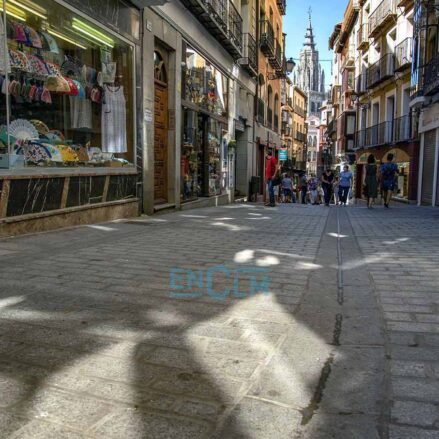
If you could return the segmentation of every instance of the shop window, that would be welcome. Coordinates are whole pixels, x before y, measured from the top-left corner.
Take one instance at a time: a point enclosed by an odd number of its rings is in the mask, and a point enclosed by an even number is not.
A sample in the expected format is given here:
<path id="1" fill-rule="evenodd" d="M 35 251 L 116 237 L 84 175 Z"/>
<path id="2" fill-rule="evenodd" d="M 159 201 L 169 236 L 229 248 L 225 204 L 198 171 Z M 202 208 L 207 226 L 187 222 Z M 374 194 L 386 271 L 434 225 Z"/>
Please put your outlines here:
<path id="1" fill-rule="evenodd" d="M 227 78 L 216 68 L 209 62 L 191 48 L 187 47 L 186 52 L 185 73 L 184 71 L 185 83 L 185 99 L 194 104 L 200 106 L 200 108 L 216 115 L 223 116 L 227 116 L 227 92 L 228 85 Z"/>
<path id="2" fill-rule="evenodd" d="M 23 2 L 6 2 L 7 21 L 1 14 L 0 35 L 3 28 L 9 53 L 0 52 L 3 59 L 0 63 L 0 167 L 73 167 L 82 166 L 97 167 L 101 166 L 116 167 L 133 164 L 134 155 L 134 98 L 133 75 L 134 55 L 133 46 L 115 35 L 52 0 L 34 0 Z M 4 39 L 0 46 L 5 48 Z"/>
<path id="3" fill-rule="evenodd" d="M 192 200 L 202 196 L 210 196 L 221 195 L 226 189 L 228 166 L 227 158 L 228 154 L 226 137 L 227 127 L 228 80 L 215 66 L 210 63 L 189 46 L 187 46 L 182 75 L 184 88 L 183 109 L 183 138 L 181 156 L 181 174 L 182 178 L 181 191 L 181 198 L 182 202 Z"/>

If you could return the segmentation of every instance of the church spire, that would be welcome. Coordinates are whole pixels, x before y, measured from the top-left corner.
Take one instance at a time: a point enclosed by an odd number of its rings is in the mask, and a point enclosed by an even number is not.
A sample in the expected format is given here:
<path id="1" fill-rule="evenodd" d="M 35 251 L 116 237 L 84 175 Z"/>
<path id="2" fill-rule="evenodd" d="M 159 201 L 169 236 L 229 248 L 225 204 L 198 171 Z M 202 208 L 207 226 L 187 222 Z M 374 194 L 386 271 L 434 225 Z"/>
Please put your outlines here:
<path id="1" fill-rule="evenodd" d="M 313 31 L 311 16 L 312 12 L 311 6 L 308 11 L 309 19 L 309 24 L 305 37 L 305 41 L 303 45 L 306 48 L 310 48 L 314 51 L 316 44 L 315 46 Z"/>

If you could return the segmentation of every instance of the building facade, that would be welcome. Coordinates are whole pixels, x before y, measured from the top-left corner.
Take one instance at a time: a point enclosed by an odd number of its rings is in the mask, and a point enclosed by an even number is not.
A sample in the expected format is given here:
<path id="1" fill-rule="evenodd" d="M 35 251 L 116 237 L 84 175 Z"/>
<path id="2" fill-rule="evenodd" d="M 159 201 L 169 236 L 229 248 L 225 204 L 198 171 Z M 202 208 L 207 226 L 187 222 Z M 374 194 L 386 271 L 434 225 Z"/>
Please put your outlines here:
<path id="1" fill-rule="evenodd" d="M 364 164 L 367 155 L 372 152 L 379 161 L 384 161 L 389 152 L 393 153 L 399 170 L 397 198 L 413 202 L 417 197 L 419 144 L 416 130 L 417 124 L 416 118 L 410 108 L 410 85 L 412 56 L 413 16 L 413 3 L 384 0 L 379 2 L 366 3 L 359 8 L 359 16 L 355 30 L 357 37 L 357 51 L 359 55 L 356 64 L 356 85 L 355 96 L 357 100 L 357 143 L 358 181 L 362 181 Z M 362 185 L 358 185 L 358 193 Z"/>
<path id="2" fill-rule="evenodd" d="M 356 197 L 362 197 L 361 189 L 368 155 L 373 154 L 379 162 L 385 161 L 388 153 L 393 153 L 399 169 L 397 199 L 412 203 L 417 197 L 419 152 L 419 143 L 417 139 L 417 115 L 410 109 L 412 49 L 414 11 L 412 2 L 388 0 L 376 1 L 363 1 L 351 0 L 347 6 L 342 23 L 336 25 L 330 39 L 330 47 L 334 49 L 334 71 L 331 103 L 333 107 L 333 122 L 329 124 L 328 133 L 336 145 L 336 155 L 339 162 L 351 162 L 353 150 L 356 154 Z"/>
<path id="3" fill-rule="evenodd" d="M 282 18 L 285 13 L 286 2 L 274 0 L 260 0 L 258 14 L 258 73 L 255 128 L 255 135 L 257 150 L 257 175 L 259 179 L 259 193 L 263 193 L 265 189 L 265 157 L 268 149 L 272 149 L 276 152 L 282 146 L 281 135 L 281 79 L 285 77 L 285 36 L 282 31 Z"/>
<path id="4" fill-rule="evenodd" d="M 305 93 L 296 86 L 294 86 L 289 78 L 285 78 L 282 83 L 282 91 L 281 95 L 282 105 L 282 144 L 288 151 L 288 157 L 291 161 L 292 169 L 299 171 L 306 171 L 306 150 L 307 146 L 306 125 L 306 118 L 307 98 Z"/>
<path id="5" fill-rule="evenodd" d="M 437 14 L 437 3 L 433 1 L 414 1 L 414 7 L 413 20 L 414 24 L 413 45 L 414 49 L 413 54 L 411 90 L 411 100 L 410 105 L 415 114 L 419 114 L 419 128 L 420 144 L 419 173 L 417 199 L 418 204 L 426 205 L 439 206 L 439 185 L 438 174 L 439 152 L 439 104 L 435 102 L 435 97 L 439 91 L 439 84 L 437 76 L 437 71 L 439 64 L 438 28 L 439 22 Z"/>

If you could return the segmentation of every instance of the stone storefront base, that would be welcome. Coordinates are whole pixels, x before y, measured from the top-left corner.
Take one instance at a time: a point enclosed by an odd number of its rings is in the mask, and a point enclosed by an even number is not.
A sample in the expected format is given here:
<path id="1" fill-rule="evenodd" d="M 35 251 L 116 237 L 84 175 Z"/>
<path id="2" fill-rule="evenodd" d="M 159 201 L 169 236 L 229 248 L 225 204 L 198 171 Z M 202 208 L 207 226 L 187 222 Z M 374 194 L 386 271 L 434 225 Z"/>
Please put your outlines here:
<path id="1" fill-rule="evenodd" d="M 0 219 L 0 237 L 14 236 L 18 235 L 41 232 L 68 227 L 102 222 L 125 218 L 134 217 L 139 215 L 139 202 L 137 198 L 132 199 L 70 208 L 36 214 L 32 214 Z"/>
<path id="2" fill-rule="evenodd" d="M 196 200 L 188 202 L 182 203 L 180 207 L 181 210 L 188 210 L 196 208 L 211 207 L 216 206 L 220 206 L 232 203 L 233 199 L 231 194 L 225 194 L 217 196 L 210 197 L 200 198 Z"/>

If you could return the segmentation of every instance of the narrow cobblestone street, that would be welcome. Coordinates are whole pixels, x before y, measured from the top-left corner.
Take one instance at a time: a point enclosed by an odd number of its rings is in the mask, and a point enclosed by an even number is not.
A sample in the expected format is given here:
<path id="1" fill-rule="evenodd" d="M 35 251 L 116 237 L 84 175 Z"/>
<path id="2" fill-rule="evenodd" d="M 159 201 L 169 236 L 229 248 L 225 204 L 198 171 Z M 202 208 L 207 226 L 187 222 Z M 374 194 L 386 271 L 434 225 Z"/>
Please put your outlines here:
<path id="1" fill-rule="evenodd" d="M 361 206 L 343 208 L 288 205 L 271 209 L 256 205 L 233 205 L 76 228 L 0 241 L 0 429 L 2 438 L 103 438 L 107 439 L 180 438 L 434 439 L 439 437 L 439 210 L 409 206 L 369 210 Z M 245 294 L 252 282 L 244 272 L 237 285 L 229 272 L 251 267 L 267 270 L 269 293 Z M 200 297 L 180 297 L 172 272 L 192 269 Z M 210 290 L 205 273 L 215 267 L 222 267 L 211 279 Z M 211 292 L 230 291 L 221 301 Z"/>

